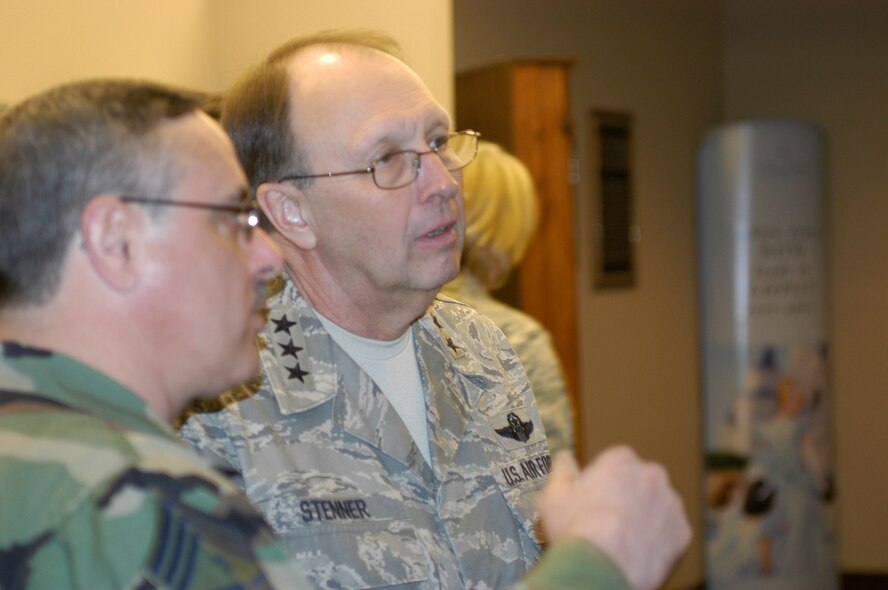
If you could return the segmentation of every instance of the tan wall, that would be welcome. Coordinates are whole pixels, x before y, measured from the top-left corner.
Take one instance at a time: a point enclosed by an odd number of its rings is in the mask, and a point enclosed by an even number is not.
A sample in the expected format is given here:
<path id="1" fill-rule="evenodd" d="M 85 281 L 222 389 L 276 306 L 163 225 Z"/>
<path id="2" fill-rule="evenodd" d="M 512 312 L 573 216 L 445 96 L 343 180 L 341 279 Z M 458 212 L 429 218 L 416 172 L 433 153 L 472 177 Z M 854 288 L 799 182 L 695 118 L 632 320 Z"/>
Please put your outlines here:
<path id="1" fill-rule="evenodd" d="M 247 2 L 240 0 L 215 0 L 213 6 L 217 12 L 213 43 L 216 52 L 217 78 L 223 85 L 229 84 L 241 71 L 281 42 L 298 33 L 315 30 L 358 27 L 380 29 L 388 32 L 400 42 L 408 56 L 410 63 L 445 107 L 451 109 L 453 103 L 452 48 L 452 10 L 450 0 L 379 0 L 373 3 L 362 0 L 335 0 L 320 2 L 297 2 L 281 0 L 258 0 Z"/>
<path id="2" fill-rule="evenodd" d="M 203 88 L 213 84 L 207 66 L 208 55 L 209 2 L 194 0 L 164 0 L 121 2 L 117 0 L 80 0 L 73 2 L 62 0 L 8 0 L 0 4 L 0 101 L 10 102 L 58 83 L 83 77 L 106 76 L 144 77 Z"/>
<path id="3" fill-rule="evenodd" d="M 451 109 L 453 98 L 452 57 L 452 13 L 450 0 L 381 0 L 373 3 L 362 0 L 331 0 L 316 3 L 281 0 L 128 0 L 124 2 L 117 0 L 4 0 L 0 7 L 0 102 L 11 102 L 60 82 L 90 76 L 121 76 L 144 77 L 211 91 L 223 90 L 245 68 L 290 36 L 310 30 L 361 26 L 386 30 L 401 42 L 415 68 L 446 108 Z"/>
<path id="4" fill-rule="evenodd" d="M 528 0 L 454 0 L 454 28 L 457 71 L 511 57 L 570 56 L 577 58 L 572 74 L 574 129 L 582 181 L 577 190 L 579 284 L 582 391 L 585 445 L 590 454 L 620 440 L 632 444 L 642 455 L 666 463 L 674 482 L 694 513 L 697 540 L 668 585 L 686 589 L 702 580 L 701 528 L 699 520 L 701 446 L 698 385 L 694 192 L 694 158 L 698 142 L 709 125 L 721 119 L 721 13 L 718 4 L 707 0 L 670 1 L 562 0 L 554 4 Z M 643 236 L 638 246 L 638 286 L 632 290 L 592 291 L 590 207 L 583 176 L 592 172 L 584 170 L 588 111 L 594 107 L 630 111 L 635 117 L 636 220 Z"/>
<path id="5" fill-rule="evenodd" d="M 865 0 L 795 2 L 766 0 L 726 0 L 725 5 L 725 110 L 729 120 L 786 115 L 810 120 L 824 129 L 828 142 L 829 248 L 834 405 L 836 435 L 837 483 L 841 566 L 848 570 L 888 572 L 888 504 L 885 500 L 888 478 L 883 455 L 888 447 L 888 394 L 888 275 L 885 257 L 888 253 L 888 69 L 888 2 Z"/>

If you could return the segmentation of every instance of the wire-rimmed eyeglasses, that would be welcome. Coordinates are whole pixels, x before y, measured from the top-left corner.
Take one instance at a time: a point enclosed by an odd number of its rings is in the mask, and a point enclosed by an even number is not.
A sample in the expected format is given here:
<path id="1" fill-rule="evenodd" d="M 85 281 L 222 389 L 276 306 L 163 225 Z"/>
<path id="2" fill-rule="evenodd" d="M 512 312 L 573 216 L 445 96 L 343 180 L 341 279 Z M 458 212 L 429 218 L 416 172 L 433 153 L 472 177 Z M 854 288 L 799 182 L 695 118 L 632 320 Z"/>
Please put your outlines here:
<path id="1" fill-rule="evenodd" d="M 282 176 L 277 182 L 318 178 L 325 178 L 361 174 L 371 174 L 375 185 L 382 189 L 397 189 L 408 185 L 416 179 L 421 171 L 421 160 L 422 156 L 434 153 L 440 158 L 447 170 L 453 172 L 463 168 L 473 161 L 476 155 L 480 133 L 470 130 L 465 130 L 442 135 L 432 140 L 428 151 L 419 152 L 412 150 L 404 150 L 390 153 L 372 162 L 370 166 L 359 170 L 313 174 L 297 174 Z"/>
<path id="2" fill-rule="evenodd" d="M 253 204 L 231 204 L 207 203 L 161 199 L 133 196 L 120 196 L 120 201 L 150 205 L 163 206 L 176 206 L 220 211 L 234 215 L 238 227 L 239 237 L 245 241 L 249 241 L 255 228 L 260 224 L 260 214 L 258 208 Z"/>

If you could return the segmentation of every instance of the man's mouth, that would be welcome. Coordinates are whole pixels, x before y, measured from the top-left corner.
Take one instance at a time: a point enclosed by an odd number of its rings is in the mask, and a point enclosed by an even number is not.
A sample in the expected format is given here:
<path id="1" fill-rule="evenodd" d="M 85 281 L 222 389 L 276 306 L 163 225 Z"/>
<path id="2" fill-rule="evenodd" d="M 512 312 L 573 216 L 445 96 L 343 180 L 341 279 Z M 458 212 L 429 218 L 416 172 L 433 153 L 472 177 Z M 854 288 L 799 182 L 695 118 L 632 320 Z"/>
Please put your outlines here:
<path id="1" fill-rule="evenodd" d="M 423 238 L 428 239 L 433 239 L 451 231 L 456 226 L 456 221 L 451 221 L 440 226 L 422 235 Z"/>
<path id="2" fill-rule="evenodd" d="M 443 226 L 430 232 L 424 235 L 425 237 L 432 238 L 436 237 L 442 234 L 452 228 L 453 224 L 448 224 L 450 225 Z"/>
<path id="3" fill-rule="evenodd" d="M 268 289 L 268 285 L 266 281 L 261 281 L 254 284 L 254 295 L 253 312 L 258 313 L 262 312 L 265 306 Z"/>

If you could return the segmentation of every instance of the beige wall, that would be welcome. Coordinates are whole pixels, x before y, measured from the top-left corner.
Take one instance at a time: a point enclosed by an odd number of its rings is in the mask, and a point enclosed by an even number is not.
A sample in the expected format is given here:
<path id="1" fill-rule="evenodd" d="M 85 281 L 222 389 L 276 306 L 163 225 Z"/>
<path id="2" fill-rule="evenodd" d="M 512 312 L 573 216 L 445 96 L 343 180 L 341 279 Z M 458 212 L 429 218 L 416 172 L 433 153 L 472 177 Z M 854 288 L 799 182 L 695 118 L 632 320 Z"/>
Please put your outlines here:
<path id="1" fill-rule="evenodd" d="M 453 105 L 451 0 L 381 0 L 369 3 L 363 0 L 329 0 L 317 3 L 268 0 L 245 2 L 238 0 L 103 0 L 4 0 L 0 7 L 0 102 L 11 102 L 60 82 L 90 76 L 121 76 L 144 77 L 212 91 L 224 90 L 243 69 L 290 36 L 310 30 L 361 26 L 386 30 L 402 43 L 414 67 L 448 110 Z"/>
<path id="2" fill-rule="evenodd" d="M 580 324 L 584 438 L 587 451 L 594 452 L 618 441 L 630 442 L 642 455 L 666 463 L 674 482 L 694 513 L 697 541 L 670 581 L 671 587 L 688 588 L 702 578 L 701 527 L 699 522 L 701 441 L 699 416 L 693 167 L 696 147 L 707 127 L 721 119 L 721 10 L 712 0 L 560 0 L 555 4 L 532 0 L 454 0 L 454 28 L 457 71 L 511 57 L 544 56 L 575 56 L 572 78 L 574 133 L 580 163 L 586 162 L 587 116 L 592 107 L 632 111 L 635 117 L 636 220 L 643 236 L 638 246 L 639 282 L 634 290 L 591 291 L 590 206 L 581 166 L 581 182 L 577 190 Z"/>
<path id="3" fill-rule="evenodd" d="M 379 29 L 389 32 L 401 43 L 409 58 L 410 63 L 445 107 L 451 109 L 453 101 L 452 53 L 452 10 L 450 0 L 378 0 L 374 2 L 363 0 L 335 0 L 320 2 L 296 2 L 280 0 L 258 0 L 247 2 L 240 0 L 214 0 L 213 6 L 216 13 L 213 46 L 217 53 L 216 65 L 218 69 L 216 77 L 223 86 L 229 84 L 241 71 L 278 44 L 296 33 L 315 30 L 358 27 Z"/>
<path id="4" fill-rule="evenodd" d="M 888 480 L 883 453 L 888 449 L 888 393 L 888 275 L 885 257 L 888 251 L 888 9 L 885 0 L 822 0 L 800 3 L 766 0 L 726 0 L 725 5 L 725 113 L 730 120 L 775 116 L 791 116 L 810 120 L 824 129 L 828 142 L 829 248 L 834 405 L 839 505 L 840 565 L 847 570 L 888 572 L 888 504 L 885 500 Z"/>
<path id="5" fill-rule="evenodd" d="M 146 77 L 206 89 L 214 83 L 207 66 L 209 55 L 208 33 L 211 20 L 208 12 L 209 2 L 194 0 L 164 0 L 121 2 L 117 0 L 80 0 L 73 2 L 62 0 L 4 0 L 0 5 L 0 101 L 10 102 L 63 81 L 85 77 L 104 76 Z"/>

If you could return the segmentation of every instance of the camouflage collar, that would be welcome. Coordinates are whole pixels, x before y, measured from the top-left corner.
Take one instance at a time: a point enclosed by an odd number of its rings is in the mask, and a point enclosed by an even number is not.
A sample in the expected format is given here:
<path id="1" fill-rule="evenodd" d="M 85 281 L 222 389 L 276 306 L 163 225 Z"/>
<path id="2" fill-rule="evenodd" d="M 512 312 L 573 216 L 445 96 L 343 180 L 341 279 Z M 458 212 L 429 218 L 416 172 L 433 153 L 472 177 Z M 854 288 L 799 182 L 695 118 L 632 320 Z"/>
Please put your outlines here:
<path id="1" fill-rule="evenodd" d="M 173 439 L 178 439 L 167 421 L 140 397 L 116 381 L 65 355 L 51 351 L 26 346 L 13 342 L 2 342 L 2 357 L 0 361 L 0 387 L 9 390 L 37 393 L 60 404 L 132 429 L 153 434 L 161 434 Z"/>

